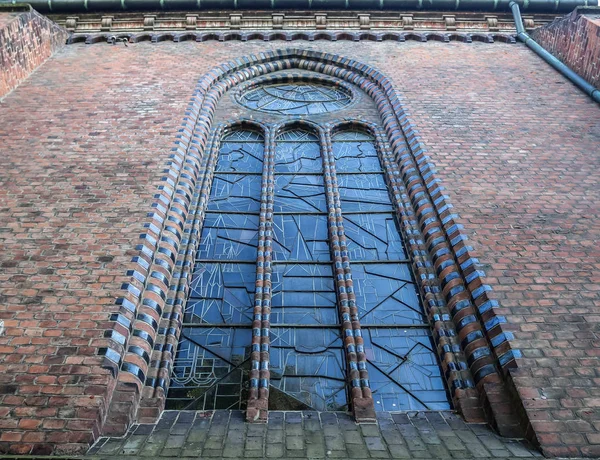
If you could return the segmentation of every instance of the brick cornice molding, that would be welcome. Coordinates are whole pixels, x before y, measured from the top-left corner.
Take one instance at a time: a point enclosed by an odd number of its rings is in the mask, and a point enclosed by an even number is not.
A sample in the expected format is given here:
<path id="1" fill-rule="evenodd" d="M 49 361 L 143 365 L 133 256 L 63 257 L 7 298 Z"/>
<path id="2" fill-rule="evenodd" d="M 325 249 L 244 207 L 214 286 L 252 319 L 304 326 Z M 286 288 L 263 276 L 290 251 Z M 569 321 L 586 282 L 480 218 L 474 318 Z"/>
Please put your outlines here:
<path id="1" fill-rule="evenodd" d="M 477 33 L 496 32 L 511 34 L 516 32 L 511 14 L 500 12 L 492 16 L 483 12 L 431 11 L 383 12 L 379 10 L 370 11 L 329 11 L 325 12 L 311 11 L 283 11 L 275 13 L 266 11 L 162 12 L 157 12 L 152 14 L 117 12 L 103 14 L 99 13 L 65 15 L 49 14 L 49 18 L 76 34 L 84 34 L 105 31 L 113 33 L 150 31 L 156 33 L 189 31 L 218 33 L 235 30 L 241 32 L 267 32 L 275 30 L 284 32 L 311 31 L 359 31 L 388 32 L 413 30 L 417 32 L 446 32 L 453 31 Z M 555 14 L 536 14 L 523 17 L 534 27 L 539 27 L 551 22 L 556 18 Z"/>
<path id="2" fill-rule="evenodd" d="M 465 43 L 479 42 L 488 43 L 500 42 L 505 43 L 516 43 L 516 33 L 480 32 L 437 32 L 433 31 L 425 32 L 406 31 L 366 32 L 356 32 L 345 30 L 337 31 L 302 31 L 298 32 L 264 31 L 243 32 L 235 31 L 201 32 L 145 32 L 133 33 L 129 32 L 109 33 L 80 33 L 71 35 L 66 44 L 84 43 L 88 44 L 105 43 L 116 44 L 120 42 L 137 43 L 148 41 L 155 43 L 166 41 L 171 41 L 176 43 L 188 41 L 204 42 L 209 41 L 240 41 L 244 42 L 253 40 L 270 41 L 331 41 L 372 41 L 376 42 L 389 41 L 401 42 L 410 41 L 424 42 L 433 41 L 448 43 L 453 41 Z"/>

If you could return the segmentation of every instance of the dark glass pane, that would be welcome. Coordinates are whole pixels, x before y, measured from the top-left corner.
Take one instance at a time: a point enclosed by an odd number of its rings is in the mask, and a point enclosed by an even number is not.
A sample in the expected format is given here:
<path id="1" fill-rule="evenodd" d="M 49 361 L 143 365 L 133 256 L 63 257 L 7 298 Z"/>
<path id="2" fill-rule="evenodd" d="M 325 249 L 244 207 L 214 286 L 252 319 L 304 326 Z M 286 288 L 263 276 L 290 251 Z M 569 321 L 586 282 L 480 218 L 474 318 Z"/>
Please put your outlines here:
<path id="1" fill-rule="evenodd" d="M 217 164 L 216 171 L 232 171 L 255 172 L 262 173 L 264 149 L 264 139 L 261 134 L 251 131 L 240 130 L 234 132 L 226 137 L 222 141 Z"/>
<path id="2" fill-rule="evenodd" d="M 265 85 L 248 91 L 241 96 L 240 103 L 250 109 L 284 115 L 303 115 L 325 113 L 343 108 L 351 102 L 351 97 L 343 89 L 330 86 L 290 83 L 285 84 Z"/>
<path id="3" fill-rule="evenodd" d="M 314 134 L 298 130 L 284 132 L 277 139 L 275 158 L 275 173 L 295 172 L 310 173 L 322 172 L 322 163 L 318 139 Z"/>
<path id="4" fill-rule="evenodd" d="M 319 215 L 275 215 L 273 226 L 274 231 L 273 252 L 274 260 L 299 261 L 326 261 L 330 260 L 330 254 L 328 242 L 328 229 L 327 216 Z"/>
<path id="5" fill-rule="evenodd" d="M 235 175 L 220 175 L 216 174 L 213 180 L 208 207 L 208 210 L 250 212 L 258 212 L 260 208 L 261 184 L 261 176 Z"/>
<path id="6" fill-rule="evenodd" d="M 337 177 L 341 202 L 343 212 L 370 211 L 391 211 L 392 209 L 387 187 L 384 178 L 382 174 L 338 174 Z"/>
<path id="7" fill-rule="evenodd" d="M 202 259 L 223 259 L 256 261 L 257 251 L 259 219 L 258 215 L 207 213 L 204 222 L 197 258 Z"/>
<path id="8" fill-rule="evenodd" d="M 271 323 L 276 324 L 337 324 L 336 296 L 331 265 L 290 264 L 273 266 L 272 281 L 272 304 Z"/>
<path id="9" fill-rule="evenodd" d="M 354 283 L 354 290 L 359 311 L 361 324 L 426 324 L 426 319 L 423 314 L 416 288 L 412 281 L 409 264 L 368 264 L 352 263 L 352 276 Z"/>
<path id="10" fill-rule="evenodd" d="M 342 131 L 333 135 L 332 139 L 334 142 L 359 141 L 369 141 L 374 142 L 374 137 L 370 134 L 365 132 L 359 131 Z"/>
<path id="11" fill-rule="evenodd" d="M 243 409 L 247 397 L 244 389 L 244 381 L 247 376 L 248 367 L 247 362 L 250 351 L 251 329 L 215 328 L 184 328 L 174 363 L 169 396 L 168 408 L 182 408 L 191 403 L 190 409 L 201 410 L 228 409 Z"/>
<path id="12" fill-rule="evenodd" d="M 290 399 L 305 405 L 310 409 L 324 411 L 347 410 L 347 398 L 345 384 L 345 367 L 343 345 L 338 329 L 282 328 L 271 328 L 271 336 L 270 359 L 271 385 Z"/>
<path id="13" fill-rule="evenodd" d="M 255 131 L 239 129 L 225 135 L 222 140 L 222 143 L 230 142 L 245 143 L 253 142 L 256 143 L 261 143 L 265 141 L 262 134 Z"/>
<path id="14" fill-rule="evenodd" d="M 403 260 L 407 258 L 403 245 L 399 230 L 394 215 L 390 214 L 344 214 L 344 226 L 350 259 L 354 261 L 367 260 Z"/>
<path id="15" fill-rule="evenodd" d="M 387 329 L 373 328 L 363 331 L 370 383 L 376 410 L 387 411 L 420 410 L 446 410 L 450 409 L 443 381 L 433 348 L 433 344 L 428 329 L 409 329 L 393 328 Z"/>
<path id="16" fill-rule="evenodd" d="M 345 132 L 337 134 L 333 139 L 332 149 L 336 162 L 336 170 L 338 173 L 349 172 L 370 172 L 382 170 L 374 143 L 371 136 L 357 132 Z"/>
<path id="17" fill-rule="evenodd" d="M 326 199 L 324 191 L 323 180 L 322 176 L 308 176 L 299 174 L 297 175 L 284 175 L 276 177 L 275 186 L 275 197 L 274 208 L 275 212 L 327 212 Z"/>
<path id="18" fill-rule="evenodd" d="M 250 324 L 252 320 L 254 300 L 256 268 L 254 264 L 217 264 L 197 263 L 194 268 L 190 289 L 189 298 L 185 310 L 184 323 L 225 324 Z"/>

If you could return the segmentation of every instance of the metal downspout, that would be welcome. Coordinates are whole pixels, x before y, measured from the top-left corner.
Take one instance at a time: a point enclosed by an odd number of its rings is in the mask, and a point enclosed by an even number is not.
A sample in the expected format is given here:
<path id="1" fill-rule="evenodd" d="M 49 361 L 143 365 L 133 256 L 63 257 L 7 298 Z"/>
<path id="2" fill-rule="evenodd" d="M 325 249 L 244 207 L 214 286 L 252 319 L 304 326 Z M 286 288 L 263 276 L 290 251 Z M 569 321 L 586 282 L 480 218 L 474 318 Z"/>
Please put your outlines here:
<path id="1" fill-rule="evenodd" d="M 562 74 L 592 98 L 595 102 L 600 103 L 600 91 L 577 74 L 571 69 L 546 50 L 528 35 L 524 28 L 520 12 L 519 5 L 512 0 L 509 4 L 513 14 L 518 38 L 544 60 Z"/>

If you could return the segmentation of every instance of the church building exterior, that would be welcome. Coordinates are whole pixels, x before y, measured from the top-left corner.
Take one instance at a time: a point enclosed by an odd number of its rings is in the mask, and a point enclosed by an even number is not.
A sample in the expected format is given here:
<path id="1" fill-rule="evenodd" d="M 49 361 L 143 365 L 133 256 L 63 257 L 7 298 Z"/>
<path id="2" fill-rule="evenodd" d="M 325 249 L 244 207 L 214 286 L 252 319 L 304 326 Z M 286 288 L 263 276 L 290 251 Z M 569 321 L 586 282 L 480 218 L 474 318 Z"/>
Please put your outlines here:
<path id="1" fill-rule="evenodd" d="M 600 457 L 600 89 L 600 6 L 587 0 L 525 1 L 303 0 L 47 0 L 21 4 L 0 0 L 0 455 L 216 458 L 451 458 Z"/>

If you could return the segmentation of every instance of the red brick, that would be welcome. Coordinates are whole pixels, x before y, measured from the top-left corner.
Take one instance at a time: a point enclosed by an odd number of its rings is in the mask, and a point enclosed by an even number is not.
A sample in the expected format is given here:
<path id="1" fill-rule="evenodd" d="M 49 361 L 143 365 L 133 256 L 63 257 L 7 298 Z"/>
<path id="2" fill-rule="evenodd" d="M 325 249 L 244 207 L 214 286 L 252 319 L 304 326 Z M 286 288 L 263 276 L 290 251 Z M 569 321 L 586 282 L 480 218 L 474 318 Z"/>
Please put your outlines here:
<path id="1" fill-rule="evenodd" d="M 0 441 L 7 442 L 13 442 L 20 441 L 23 436 L 23 432 L 9 431 L 5 431 L 0 434 Z"/>
<path id="2" fill-rule="evenodd" d="M 597 65 L 600 60 L 600 23 L 593 14 L 583 14 L 578 9 L 569 14 L 533 31 L 532 36 L 539 44 L 567 65 L 579 75 L 596 87 L 600 87 L 600 69 Z"/>
<path id="3" fill-rule="evenodd" d="M 41 420 L 37 419 L 21 419 L 19 422 L 18 427 L 21 429 L 28 430 L 32 430 L 38 428 L 41 424 Z"/>
<path id="4" fill-rule="evenodd" d="M 67 31 L 53 23 L 33 10 L 14 13 L 4 13 L 5 10 L 0 13 L 0 32 L 0 90 L 0 98 L 4 97 L 59 48 L 63 47 L 68 34 Z"/>
<path id="5" fill-rule="evenodd" d="M 212 67 L 232 58 L 286 46 L 275 42 L 189 43 L 138 44 L 127 47 L 72 45 L 61 50 L 3 101 L 0 124 L 9 135 L 1 140 L 11 157 L 0 156 L 0 166 L 9 179 L 0 190 L 0 221 L 8 228 L 0 258 L 12 275 L 28 274 L 29 282 L 16 281 L 2 284 L 2 306 L 8 314 L 11 356 L 0 373 L 25 378 L 18 394 L 4 396 L 3 406 L 25 406 L 23 395 L 48 393 L 47 405 L 85 429 L 73 437 L 48 420 L 46 444 L 60 446 L 55 453 L 83 453 L 91 439 L 90 427 L 104 415 L 114 385 L 108 371 L 100 369 L 91 343 L 104 343 L 103 334 L 135 247 L 177 130 L 197 79 Z M 590 391 L 594 385 L 589 369 L 597 367 L 596 351 L 599 345 L 592 334 L 575 339 L 575 334 L 598 326 L 600 315 L 588 315 L 600 306 L 599 294 L 589 280 L 598 269 L 599 200 L 595 193 L 600 173 L 596 152 L 600 118 L 596 106 L 522 45 L 339 42 L 296 42 L 295 46 L 350 56 L 380 68 L 398 88 L 457 211 L 479 259 L 488 270 L 488 277 L 515 337 L 514 343 L 525 355 L 512 379 L 522 398 L 535 398 L 524 407 L 542 443 L 551 446 L 581 414 L 552 423 L 552 413 L 559 405 L 564 408 L 592 407 L 599 395 Z M 556 454 L 575 455 L 584 451 L 571 446 L 557 446 Z M 540 390 L 565 390 L 564 395 L 541 400 Z M 108 255 L 113 258 L 99 269 L 99 258 Z M 30 379 L 58 376 L 56 383 Z M 598 431 L 596 414 L 588 423 Z M 46 247 L 42 258 L 35 240 Z M 34 336 L 25 335 L 28 327 L 36 328 Z M 577 347 L 585 352 L 580 357 L 572 354 Z"/>

